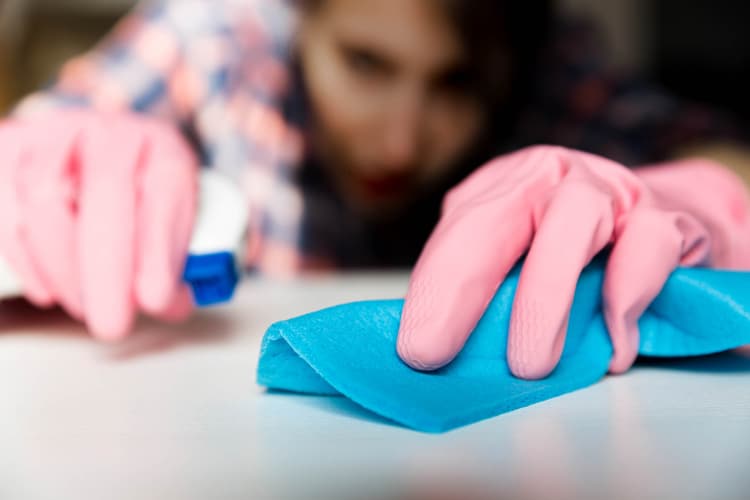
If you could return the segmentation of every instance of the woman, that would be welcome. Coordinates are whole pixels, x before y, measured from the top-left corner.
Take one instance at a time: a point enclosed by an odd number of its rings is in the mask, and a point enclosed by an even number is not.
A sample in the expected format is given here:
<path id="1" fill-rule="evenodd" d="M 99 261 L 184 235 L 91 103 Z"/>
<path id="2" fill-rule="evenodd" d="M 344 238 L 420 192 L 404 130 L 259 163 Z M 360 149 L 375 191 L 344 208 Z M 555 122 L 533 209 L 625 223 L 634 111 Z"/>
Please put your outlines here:
<path id="1" fill-rule="evenodd" d="M 577 46 L 582 34 L 573 32 L 555 46 L 549 3 L 445 0 L 306 0 L 293 4 L 256 0 L 164 0 L 148 3 L 122 22 L 111 38 L 94 51 L 67 64 L 54 88 L 26 99 L 0 133 L 6 219 L 0 232 L 0 250 L 24 278 L 28 297 L 39 305 L 59 303 L 101 338 L 114 339 L 126 335 L 138 310 L 166 319 L 183 318 L 189 311 L 189 296 L 178 283 L 195 207 L 195 170 L 199 162 L 221 170 L 246 188 L 251 223 L 247 265 L 261 271 L 286 273 L 310 267 L 412 264 L 438 219 L 441 199 L 448 189 L 493 155 L 540 142 L 583 148 L 630 164 L 661 159 L 680 142 L 708 132 L 710 127 L 680 127 L 679 108 L 671 100 L 633 99 L 643 89 L 602 78 L 591 55 Z M 605 291 L 607 318 L 615 347 L 614 372 L 626 371 L 635 357 L 638 317 L 658 291 L 669 272 L 678 264 L 747 266 L 748 243 L 728 237 L 746 224 L 747 198 L 741 183 L 720 166 L 704 163 L 633 174 L 614 162 L 568 150 L 542 147 L 524 150 L 491 163 L 454 190 L 445 203 L 443 219 L 428 244 L 412 279 L 399 340 L 399 354 L 416 369 L 435 369 L 457 354 L 507 270 L 531 246 L 514 312 L 508 355 L 514 374 L 530 378 L 545 376 L 560 356 L 572 289 L 581 268 L 604 246 L 614 243 Z M 657 255 L 656 263 L 627 249 L 654 235 L 669 235 L 660 246 L 644 245 Z M 697 201 L 693 175 L 716 190 L 715 199 Z M 613 112 L 630 100 L 625 118 Z M 644 281 L 628 281 L 631 272 Z"/>

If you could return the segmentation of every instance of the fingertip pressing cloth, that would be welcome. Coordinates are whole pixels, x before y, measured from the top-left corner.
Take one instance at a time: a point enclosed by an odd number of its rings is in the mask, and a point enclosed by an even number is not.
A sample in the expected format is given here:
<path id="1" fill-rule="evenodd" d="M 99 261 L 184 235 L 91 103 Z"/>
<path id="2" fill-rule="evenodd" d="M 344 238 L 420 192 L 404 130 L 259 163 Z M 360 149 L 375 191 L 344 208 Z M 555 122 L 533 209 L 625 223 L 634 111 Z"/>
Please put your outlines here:
<path id="1" fill-rule="evenodd" d="M 505 361 L 508 325 L 520 267 L 516 268 L 501 286 L 462 352 L 453 363 L 435 373 L 416 372 L 401 361 L 396 352 L 396 342 L 403 300 L 373 301 L 342 305 L 271 325 L 263 340 L 258 368 L 258 383 L 272 389 L 322 395 L 342 395 L 373 412 L 408 427 L 424 432 L 442 432 L 548 399 L 591 385 L 607 374 L 612 349 L 601 311 L 602 264 L 597 262 L 585 270 L 578 284 L 562 358 L 556 370 L 546 379 L 535 381 L 520 380 L 512 376 Z M 738 347 L 750 342 L 750 273 L 696 269 L 678 269 L 671 277 L 658 297 L 641 319 L 640 354 L 659 357 L 677 357 L 710 354 Z"/>

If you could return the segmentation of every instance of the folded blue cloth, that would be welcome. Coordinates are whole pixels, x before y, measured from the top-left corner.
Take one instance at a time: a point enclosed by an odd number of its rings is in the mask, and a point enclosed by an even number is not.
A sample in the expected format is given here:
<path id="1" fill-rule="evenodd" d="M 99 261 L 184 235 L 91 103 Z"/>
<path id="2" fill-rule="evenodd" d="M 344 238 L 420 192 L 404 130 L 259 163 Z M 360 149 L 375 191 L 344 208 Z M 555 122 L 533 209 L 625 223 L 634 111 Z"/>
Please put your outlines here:
<path id="1" fill-rule="evenodd" d="M 518 380 L 510 374 L 504 356 L 512 301 L 518 281 L 519 266 L 503 283 L 464 349 L 452 364 L 436 372 L 422 373 L 411 369 L 398 358 L 395 346 L 403 300 L 365 302 L 343 305 L 272 325 L 263 340 L 258 370 L 258 383 L 269 388 L 318 395 L 342 395 L 369 410 L 408 427 L 425 432 L 441 432 L 497 415 L 591 385 L 601 379 L 607 372 L 612 349 L 601 312 L 602 261 L 597 261 L 583 272 L 577 288 L 564 352 L 559 366 L 547 379 L 536 381 Z M 662 292 L 640 321 L 641 336 L 640 353 L 647 356 L 676 357 L 710 354 L 750 344 L 750 273 L 680 268 L 671 277 Z"/>

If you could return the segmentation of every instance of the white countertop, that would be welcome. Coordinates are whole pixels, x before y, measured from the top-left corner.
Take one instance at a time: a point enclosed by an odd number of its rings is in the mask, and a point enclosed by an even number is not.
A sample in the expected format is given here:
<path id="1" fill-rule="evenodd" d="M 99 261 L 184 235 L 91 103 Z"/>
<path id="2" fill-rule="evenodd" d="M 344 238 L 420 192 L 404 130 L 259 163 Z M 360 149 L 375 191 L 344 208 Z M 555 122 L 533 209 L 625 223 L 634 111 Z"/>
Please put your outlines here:
<path id="1" fill-rule="evenodd" d="M 350 300 L 400 297 L 406 288 L 406 274 L 370 274 L 307 279 L 284 284 L 253 281 L 244 284 L 232 306 L 200 313 L 188 326 L 171 327 L 143 321 L 134 336 L 121 345 L 99 345 L 60 313 L 39 313 L 19 304 L 0 306 L 0 500 L 176 499 L 375 498 L 414 499 L 453 498 L 750 498 L 750 350 L 714 357 L 640 366 L 625 376 L 607 379 L 593 387 L 443 435 L 428 435 L 393 426 L 338 398 L 323 398 L 264 393 L 254 382 L 260 339 L 271 322 Z"/>

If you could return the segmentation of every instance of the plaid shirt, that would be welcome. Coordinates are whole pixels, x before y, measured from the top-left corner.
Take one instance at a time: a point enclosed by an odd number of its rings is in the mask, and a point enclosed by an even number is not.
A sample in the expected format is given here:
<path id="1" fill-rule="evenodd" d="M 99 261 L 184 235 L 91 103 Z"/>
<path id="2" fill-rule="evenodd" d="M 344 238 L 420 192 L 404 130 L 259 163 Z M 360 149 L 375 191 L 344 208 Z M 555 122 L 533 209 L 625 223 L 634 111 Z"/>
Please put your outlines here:
<path id="1" fill-rule="evenodd" d="M 241 184 L 248 194 L 250 216 L 248 266 L 265 273 L 290 274 L 321 258 L 336 262 L 336 256 L 311 253 L 310 232 L 303 224 L 315 204 L 308 204 L 298 173 L 306 155 L 298 112 L 288 114 L 288 96 L 300 91 L 290 70 L 290 50 L 296 21 L 294 9 L 284 0 L 156 0 L 144 3 L 121 22 L 111 35 L 94 50 L 65 64 L 53 87 L 26 98 L 15 112 L 25 116 L 65 106 L 85 106 L 105 110 L 131 110 L 174 122 L 194 140 L 207 166 L 221 170 Z M 506 150 L 534 143 L 555 143 L 599 153 L 630 164 L 656 160 L 672 147 L 716 129 L 713 114 L 689 109 L 648 86 L 603 71 L 600 57 L 590 48 L 597 45 L 588 29 L 572 28 L 550 49 L 548 64 L 513 136 L 500 141 Z M 337 224 L 336 217 L 329 213 L 330 224 Z"/>

